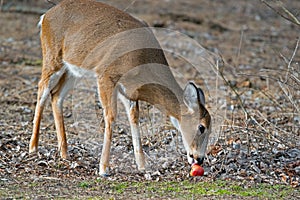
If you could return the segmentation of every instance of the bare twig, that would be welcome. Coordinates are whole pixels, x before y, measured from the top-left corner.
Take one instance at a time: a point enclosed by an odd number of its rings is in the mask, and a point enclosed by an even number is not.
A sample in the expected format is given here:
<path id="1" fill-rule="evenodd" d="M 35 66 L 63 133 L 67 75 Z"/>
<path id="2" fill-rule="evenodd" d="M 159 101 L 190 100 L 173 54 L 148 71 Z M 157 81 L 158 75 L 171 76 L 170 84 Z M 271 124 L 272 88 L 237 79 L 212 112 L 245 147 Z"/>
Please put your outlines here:
<path id="1" fill-rule="evenodd" d="M 54 6 L 56 5 L 56 3 L 50 0 L 46 0 L 46 1 Z"/>
<path id="2" fill-rule="evenodd" d="M 295 110 L 297 110 L 297 112 L 300 112 L 299 108 L 298 107 L 294 101 L 293 98 L 289 93 L 290 93 L 287 88 L 284 87 L 282 83 L 278 82 L 279 85 L 284 93 L 288 98 L 292 105 L 294 106 Z"/>
<path id="3" fill-rule="evenodd" d="M 298 25 L 300 25 L 300 21 L 296 18 L 294 14 L 292 14 L 289 10 L 284 7 L 282 2 L 280 0 L 279 2 L 280 6 L 284 11 L 292 20 L 293 21 Z"/>
<path id="4" fill-rule="evenodd" d="M 280 79 L 273 76 L 260 75 L 254 74 L 238 73 L 236 74 L 242 76 L 255 77 L 259 77 L 272 80 L 278 82 L 285 84 L 294 89 L 298 89 L 297 88 L 289 83 L 285 83 L 285 81 L 280 80 Z"/>
<path id="5" fill-rule="evenodd" d="M 295 76 L 297 75 L 291 74 L 291 76 L 295 81 L 298 86 L 300 86 L 300 79 L 297 77 Z"/>
<path id="6" fill-rule="evenodd" d="M 285 82 L 286 83 L 287 83 L 289 74 L 290 72 L 291 64 L 294 59 L 295 56 L 298 49 L 300 37 L 299 37 L 296 43 L 296 45 L 290 60 L 289 60 L 288 64 L 288 68 L 286 73 Z"/>
<path id="7" fill-rule="evenodd" d="M 278 1 L 280 5 L 280 6 L 283 10 L 289 17 L 288 17 L 284 15 L 272 6 L 267 2 L 264 0 L 259 0 L 263 3 L 268 7 L 271 9 L 283 18 L 299 26 L 300 26 L 300 22 L 289 10 L 284 7 L 281 1 Z"/>
<path id="8" fill-rule="evenodd" d="M 27 92 L 31 90 L 33 90 L 37 88 L 36 86 L 32 86 L 32 87 L 27 88 L 17 92 L 18 94 L 19 95 L 25 92 Z"/>
<path id="9" fill-rule="evenodd" d="M 32 105 L 36 104 L 36 101 L 26 101 L 15 99 L 6 99 L 4 100 L 0 100 L 0 103 L 1 105 L 5 103 L 14 104 L 19 104 L 24 105 L 22 104 L 27 105 Z"/>
<path id="10" fill-rule="evenodd" d="M 250 116 L 248 111 L 247 110 L 244 106 L 244 104 L 239 94 L 235 89 L 229 82 L 225 77 L 223 73 L 224 72 L 219 71 L 219 74 L 220 76 L 228 87 L 234 92 L 237 97 L 237 98 L 244 113 L 247 119 L 248 117 L 249 116 Z"/>
<path id="11" fill-rule="evenodd" d="M 238 51 L 237 54 L 236 64 L 239 63 L 239 60 L 241 52 L 243 38 L 244 32 L 244 30 L 241 30 L 241 34 L 240 38 Z"/>
<path id="12" fill-rule="evenodd" d="M 131 3 L 122 11 L 127 11 L 136 1 L 137 0 L 135 0 L 131 1 Z"/>
<path id="13" fill-rule="evenodd" d="M 62 179 L 60 178 L 54 177 L 46 176 L 40 176 L 39 179 L 53 180 L 57 180 L 58 181 Z"/>

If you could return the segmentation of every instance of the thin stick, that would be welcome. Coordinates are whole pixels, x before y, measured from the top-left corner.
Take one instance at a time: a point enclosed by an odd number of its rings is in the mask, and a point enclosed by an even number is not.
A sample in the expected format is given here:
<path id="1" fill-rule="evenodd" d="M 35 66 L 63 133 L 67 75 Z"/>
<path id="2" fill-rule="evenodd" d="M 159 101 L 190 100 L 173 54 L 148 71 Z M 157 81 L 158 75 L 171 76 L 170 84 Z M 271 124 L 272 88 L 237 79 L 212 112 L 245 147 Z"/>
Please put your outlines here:
<path id="1" fill-rule="evenodd" d="M 131 3 L 122 11 L 125 11 L 129 9 L 129 7 L 130 7 L 137 1 L 135 0 L 131 1 Z"/>
<path id="2" fill-rule="evenodd" d="M 300 112 L 299 108 L 298 107 L 294 101 L 293 100 L 292 96 L 290 94 L 289 96 L 289 91 L 287 91 L 287 87 L 286 89 L 282 84 L 283 83 L 278 82 L 279 85 L 284 93 L 288 98 L 291 103 L 297 111 L 298 112 Z"/>
<path id="3" fill-rule="evenodd" d="M 296 45 L 291 58 L 288 63 L 288 68 L 286 73 L 285 84 L 288 80 L 288 76 L 290 71 L 291 65 L 292 62 L 295 56 L 298 49 L 300 37 L 297 39 Z"/>
<path id="4" fill-rule="evenodd" d="M 46 0 L 46 1 L 54 6 L 57 4 L 55 3 L 50 0 Z"/>
<path id="5" fill-rule="evenodd" d="M 289 17 L 287 17 L 282 14 L 268 3 L 264 0 L 259 0 L 263 3 L 268 7 L 271 9 L 283 18 L 299 26 L 300 26 L 300 21 L 289 11 L 283 6 L 281 0 L 280 3 L 281 5 L 280 6 Z M 291 18 L 291 19 L 289 18 L 290 16 Z"/>
<path id="6" fill-rule="evenodd" d="M 280 0 L 279 2 L 280 6 L 289 17 L 292 18 L 293 21 L 297 23 L 296 24 L 300 25 L 300 21 L 296 18 L 294 14 L 292 14 L 289 10 L 284 7 L 282 2 Z"/>
<path id="7" fill-rule="evenodd" d="M 243 102 L 240 96 L 236 90 L 234 87 L 233 89 L 233 87 L 225 77 L 223 73 L 220 71 L 219 72 L 219 73 L 221 77 L 226 84 L 226 85 L 230 87 L 230 88 L 235 94 L 236 95 L 242 109 L 246 116 L 250 116 L 248 111 L 247 110 L 244 106 Z"/>
<path id="8" fill-rule="evenodd" d="M 22 90 L 18 92 L 18 95 L 23 94 L 21 93 L 27 92 L 31 90 L 36 89 L 36 86 L 33 86 Z"/>
<path id="9" fill-rule="evenodd" d="M 294 89 L 298 89 L 296 88 L 294 88 L 296 87 L 288 83 L 285 83 L 285 81 L 280 80 L 277 78 L 270 76 L 261 75 L 253 74 L 242 73 L 238 73 L 236 74 L 242 76 L 255 77 L 259 77 L 268 79 L 272 80 L 285 84 L 290 87 Z"/>
<path id="10" fill-rule="evenodd" d="M 241 35 L 239 43 L 239 48 L 237 54 L 236 64 L 240 62 L 239 61 L 241 50 L 243 38 L 244 32 L 244 30 L 241 30 Z"/>

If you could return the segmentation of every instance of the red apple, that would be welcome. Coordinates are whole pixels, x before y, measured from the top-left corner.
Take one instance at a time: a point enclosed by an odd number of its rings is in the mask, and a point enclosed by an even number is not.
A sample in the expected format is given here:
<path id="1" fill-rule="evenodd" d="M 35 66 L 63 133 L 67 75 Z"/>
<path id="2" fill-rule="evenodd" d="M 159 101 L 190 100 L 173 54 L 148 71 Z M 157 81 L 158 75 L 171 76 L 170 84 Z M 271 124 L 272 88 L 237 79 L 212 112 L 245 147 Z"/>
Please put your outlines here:
<path id="1" fill-rule="evenodd" d="M 203 176 L 204 174 L 204 170 L 199 164 L 195 163 L 191 165 L 193 166 L 192 167 L 190 172 L 190 176 Z"/>

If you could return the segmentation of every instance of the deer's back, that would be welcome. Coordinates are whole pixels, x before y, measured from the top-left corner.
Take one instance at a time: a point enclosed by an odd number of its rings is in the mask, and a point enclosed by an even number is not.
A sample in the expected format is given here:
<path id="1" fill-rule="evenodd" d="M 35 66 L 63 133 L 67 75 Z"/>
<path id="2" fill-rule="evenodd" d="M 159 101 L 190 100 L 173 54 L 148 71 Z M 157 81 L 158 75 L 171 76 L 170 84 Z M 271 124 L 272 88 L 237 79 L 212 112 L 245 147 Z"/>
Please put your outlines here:
<path id="1" fill-rule="evenodd" d="M 173 85 L 178 91 L 178 87 L 168 66 L 164 53 L 154 35 L 147 25 L 126 13 L 108 5 L 90 0 L 64 0 L 58 5 L 49 10 L 44 16 L 41 29 L 41 38 L 43 50 L 49 52 L 43 53 L 45 58 L 59 62 L 62 60 L 78 67 L 96 71 L 98 77 L 102 78 L 106 85 L 116 85 L 119 80 L 132 69 L 150 63 L 156 63 L 160 65 L 149 65 L 155 67 L 159 66 L 155 73 L 148 72 L 138 73 L 133 82 L 135 85 L 137 80 L 145 80 L 145 73 L 155 84 L 161 82 L 161 80 L 167 81 L 168 85 Z M 136 94 L 136 99 L 141 97 L 143 92 L 140 90 L 140 94 Z M 142 90 L 148 92 L 147 87 Z M 146 85 L 142 83 L 139 85 Z"/>

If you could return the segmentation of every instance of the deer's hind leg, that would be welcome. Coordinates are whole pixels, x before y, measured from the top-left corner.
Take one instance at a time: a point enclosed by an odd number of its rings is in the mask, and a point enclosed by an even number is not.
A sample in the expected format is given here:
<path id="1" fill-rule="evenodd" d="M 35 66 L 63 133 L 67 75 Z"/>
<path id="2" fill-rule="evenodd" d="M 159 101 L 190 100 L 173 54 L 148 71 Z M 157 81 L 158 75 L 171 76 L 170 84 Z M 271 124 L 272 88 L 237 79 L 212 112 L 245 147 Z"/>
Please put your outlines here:
<path id="1" fill-rule="evenodd" d="M 74 77 L 70 77 L 67 71 L 61 78 L 59 82 L 56 87 L 55 87 L 51 93 L 51 102 L 52 108 L 55 124 L 57 134 L 58 144 L 58 149 L 62 158 L 66 159 L 68 154 L 67 153 L 67 140 L 65 130 L 63 112 L 63 102 L 70 89 L 72 89 L 74 84 Z"/>
<path id="2" fill-rule="evenodd" d="M 38 145 L 40 126 L 42 116 L 45 105 L 46 102 L 50 95 L 52 91 L 57 85 L 62 76 L 65 72 L 65 68 L 61 66 L 60 70 L 56 71 L 47 71 L 49 64 L 44 61 L 43 66 L 43 71 L 41 76 L 41 80 L 39 81 L 38 88 L 37 102 L 36 105 L 34 118 L 33 123 L 33 130 L 29 146 L 29 153 L 36 152 L 38 149 Z"/>
<path id="3" fill-rule="evenodd" d="M 44 107 L 47 100 L 50 94 L 50 89 L 47 87 L 48 83 L 49 80 L 45 80 L 41 79 L 38 86 L 38 90 L 37 101 L 36 105 L 34 118 L 33 123 L 33 130 L 29 146 L 29 153 L 32 153 L 37 151 L 38 150 L 38 146 L 39 134 L 41 120 Z"/>

